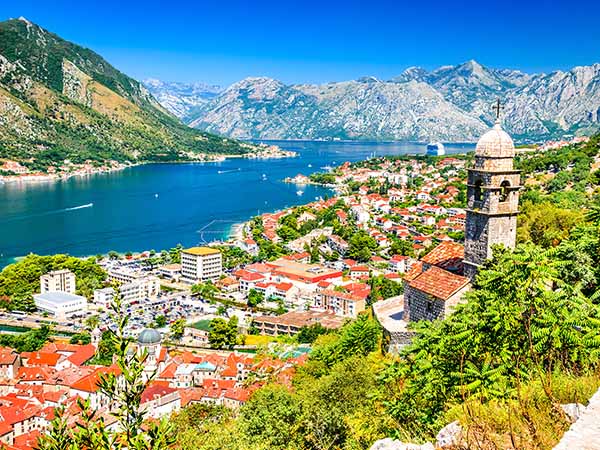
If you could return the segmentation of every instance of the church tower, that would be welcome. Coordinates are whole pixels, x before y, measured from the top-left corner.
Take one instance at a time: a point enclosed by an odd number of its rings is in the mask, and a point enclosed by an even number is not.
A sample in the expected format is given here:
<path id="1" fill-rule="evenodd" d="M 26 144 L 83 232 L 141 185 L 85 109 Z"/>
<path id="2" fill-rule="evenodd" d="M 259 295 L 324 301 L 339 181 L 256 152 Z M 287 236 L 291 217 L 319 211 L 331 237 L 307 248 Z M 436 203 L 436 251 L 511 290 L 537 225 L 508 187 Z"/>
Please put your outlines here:
<path id="1" fill-rule="evenodd" d="M 515 247 L 520 183 L 520 171 L 514 170 L 513 164 L 515 149 L 511 137 L 501 128 L 499 119 L 500 103 L 498 102 L 496 109 L 497 121 L 493 128 L 484 134 L 477 143 L 473 168 L 468 170 L 467 187 L 467 211 L 465 227 L 465 243 L 464 270 L 465 276 L 473 279 L 481 265 L 492 256 L 492 246 L 498 244 L 511 248 Z"/>

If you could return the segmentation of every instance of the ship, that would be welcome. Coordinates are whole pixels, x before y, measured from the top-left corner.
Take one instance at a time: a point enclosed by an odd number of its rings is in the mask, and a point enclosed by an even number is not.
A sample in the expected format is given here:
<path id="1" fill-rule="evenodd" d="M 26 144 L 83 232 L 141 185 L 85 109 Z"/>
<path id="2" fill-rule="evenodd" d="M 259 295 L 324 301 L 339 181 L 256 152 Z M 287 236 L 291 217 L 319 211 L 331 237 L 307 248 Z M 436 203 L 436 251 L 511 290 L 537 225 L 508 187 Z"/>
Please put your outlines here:
<path id="1" fill-rule="evenodd" d="M 444 146 L 442 143 L 438 142 L 432 142 L 427 145 L 426 155 L 431 156 L 441 156 L 445 155 L 445 151 Z"/>

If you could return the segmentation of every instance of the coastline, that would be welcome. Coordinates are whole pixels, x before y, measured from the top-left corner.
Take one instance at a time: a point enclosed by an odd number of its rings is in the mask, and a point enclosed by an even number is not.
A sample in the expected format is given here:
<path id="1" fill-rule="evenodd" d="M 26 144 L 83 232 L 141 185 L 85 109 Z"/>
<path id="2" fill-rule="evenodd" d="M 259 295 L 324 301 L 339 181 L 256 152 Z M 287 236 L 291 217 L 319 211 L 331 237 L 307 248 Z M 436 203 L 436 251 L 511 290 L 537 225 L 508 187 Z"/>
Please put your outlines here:
<path id="1" fill-rule="evenodd" d="M 65 181 L 71 178 L 112 173 L 147 164 L 178 164 L 201 163 L 215 163 L 222 162 L 228 159 L 277 159 L 288 158 L 297 156 L 297 152 L 270 148 L 265 150 L 254 153 L 242 154 L 196 154 L 195 157 L 186 160 L 166 161 L 143 161 L 123 163 L 118 163 L 115 161 L 111 161 L 111 166 L 103 166 L 98 168 L 86 166 L 73 172 L 53 173 L 45 173 L 41 172 L 33 173 L 25 173 L 14 175 L 0 175 L 0 187 L 4 184 L 15 184 L 22 183 L 27 184 Z"/>

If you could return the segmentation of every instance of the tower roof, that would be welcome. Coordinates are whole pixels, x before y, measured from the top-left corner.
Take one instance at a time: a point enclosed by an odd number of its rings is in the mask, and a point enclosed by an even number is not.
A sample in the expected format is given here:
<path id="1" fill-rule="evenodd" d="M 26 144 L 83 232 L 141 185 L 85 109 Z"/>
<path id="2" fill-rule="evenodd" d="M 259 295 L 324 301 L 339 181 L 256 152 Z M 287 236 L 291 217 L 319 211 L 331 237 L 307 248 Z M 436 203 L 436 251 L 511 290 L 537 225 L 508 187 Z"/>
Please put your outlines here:
<path id="1" fill-rule="evenodd" d="M 138 335 L 138 344 L 145 344 L 149 345 L 156 344 L 160 343 L 162 338 L 159 332 L 153 329 L 145 329 Z"/>
<path id="2" fill-rule="evenodd" d="M 494 126 L 494 127 L 485 133 L 479 140 L 476 146 L 476 156 L 486 157 L 509 158 L 513 158 L 515 155 L 515 150 L 512 138 L 503 130 L 498 122 Z"/>

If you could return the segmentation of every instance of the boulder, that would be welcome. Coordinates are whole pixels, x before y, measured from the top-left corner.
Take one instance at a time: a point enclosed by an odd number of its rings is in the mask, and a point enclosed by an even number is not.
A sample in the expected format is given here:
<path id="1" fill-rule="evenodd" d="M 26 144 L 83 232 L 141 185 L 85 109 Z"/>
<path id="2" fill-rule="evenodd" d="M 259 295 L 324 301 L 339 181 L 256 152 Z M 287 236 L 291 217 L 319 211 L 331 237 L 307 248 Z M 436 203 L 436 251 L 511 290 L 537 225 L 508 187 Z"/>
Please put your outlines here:
<path id="1" fill-rule="evenodd" d="M 406 443 L 396 440 L 390 438 L 386 438 L 377 441 L 372 445 L 371 450 L 435 450 L 435 447 L 430 443 L 423 444 L 423 445 L 411 443 Z"/>
<path id="2" fill-rule="evenodd" d="M 585 406 L 579 403 L 571 403 L 567 404 L 560 405 L 563 410 L 569 419 L 572 424 L 577 421 L 586 408 Z"/>
<path id="3" fill-rule="evenodd" d="M 453 448 L 459 446 L 462 440 L 462 428 L 457 420 L 445 426 L 445 427 L 440 430 L 436 437 L 436 442 L 438 448 L 444 449 Z"/>

